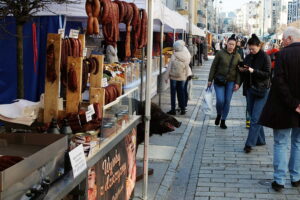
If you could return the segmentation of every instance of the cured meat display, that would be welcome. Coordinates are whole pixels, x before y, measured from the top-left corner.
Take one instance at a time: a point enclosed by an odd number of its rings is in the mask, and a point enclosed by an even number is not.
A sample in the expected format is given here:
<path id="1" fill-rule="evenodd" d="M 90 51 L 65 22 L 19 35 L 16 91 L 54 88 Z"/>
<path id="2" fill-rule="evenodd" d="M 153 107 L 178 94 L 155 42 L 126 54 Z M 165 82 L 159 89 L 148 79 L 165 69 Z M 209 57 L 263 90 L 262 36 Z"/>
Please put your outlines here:
<path id="1" fill-rule="evenodd" d="M 55 68 L 55 55 L 54 50 L 55 52 L 54 44 L 50 44 L 47 48 L 47 63 L 46 68 L 47 80 L 52 83 L 57 79 L 57 76 Z"/>
<path id="2" fill-rule="evenodd" d="M 120 96 L 122 94 L 119 94 L 119 92 L 117 88 L 117 85 L 113 84 L 111 84 L 105 88 L 105 104 L 108 104 L 116 100 L 116 98 Z"/>
<path id="3" fill-rule="evenodd" d="M 78 57 L 82 57 L 83 55 L 82 56 L 83 49 L 82 44 L 80 39 L 67 38 L 62 40 L 61 61 L 61 80 L 64 86 L 68 85 L 67 84 L 67 75 L 68 77 L 67 70 L 67 62 L 68 56 Z"/>
<path id="4" fill-rule="evenodd" d="M 99 25 L 96 26 L 95 23 L 99 22 L 102 26 L 104 38 L 107 44 L 116 47 L 117 42 L 119 39 L 119 23 L 123 23 L 126 24 L 125 54 L 125 58 L 133 57 L 134 54 L 137 49 L 145 47 L 147 44 L 147 21 L 148 19 L 146 11 L 143 9 L 139 10 L 135 4 L 117 0 L 113 1 L 109 0 L 86 0 L 86 12 L 88 17 L 87 28 L 87 34 L 99 34 Z M 131 49 L 131 40 L 133 40 L 133 46 Z"/>

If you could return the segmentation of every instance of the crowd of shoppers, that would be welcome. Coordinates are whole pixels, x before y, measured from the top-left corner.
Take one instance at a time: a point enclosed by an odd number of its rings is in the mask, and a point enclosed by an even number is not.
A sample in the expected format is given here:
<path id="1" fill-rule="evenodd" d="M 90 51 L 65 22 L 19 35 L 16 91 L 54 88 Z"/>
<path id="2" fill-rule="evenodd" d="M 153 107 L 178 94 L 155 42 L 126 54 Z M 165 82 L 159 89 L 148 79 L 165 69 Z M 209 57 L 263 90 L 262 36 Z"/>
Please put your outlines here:
<path id="1" fill-rule="evenodd" d="M 230 106 L 230 101 L 233 93 L 243 84 L 243 93 L 246 97 L 248 118 L 251 124 L 245 124 L 249 129 L 247 140 L 245 142 L 244 153 L 250 153 L 253 147 L 266 144 L 263 126 L 269 127 L 273 129 L 274 141 L 274 156 L 273 160 L 274 172 L 274 181 L 271 187 L 276 191 L 281 191 L 284 187 L 286 180 L 286 175 L 289 170 L 292 187 L 300 187 L 300 82 L 300 72 L 299 68 L 300 58 L 300 30 L 293 27 L 289 27 L 284 31 L 282 41 L 284 46 L 280 51 L 275 43 L 266 53 L 263 48 L 263 44 L 255 34 L 248 40 L 246 45 L 235 40 L 233 36 L 226 41 L 226 45 L 224 49 L 217 53 L 212 64 L 208 80 L 208 87 L 214 86 L 216 94 L 216 104 L 217 116 L 214 124 L 218 125 L 221 118 L 221 128 L 226 128 L 225 122 Z M 291 136 L 291 145 L 290 154 L 288 157 L 288 144 Z M 219 79 L 225 78 L 225 84 L 221 84 Z"/>

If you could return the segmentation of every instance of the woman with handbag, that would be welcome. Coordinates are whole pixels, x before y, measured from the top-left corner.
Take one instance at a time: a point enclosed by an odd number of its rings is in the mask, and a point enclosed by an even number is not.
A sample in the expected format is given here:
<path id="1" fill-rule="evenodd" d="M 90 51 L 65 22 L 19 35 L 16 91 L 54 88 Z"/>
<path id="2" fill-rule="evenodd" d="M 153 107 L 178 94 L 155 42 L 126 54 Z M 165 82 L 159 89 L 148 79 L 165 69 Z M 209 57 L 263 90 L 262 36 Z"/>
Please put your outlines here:
<path id="1" fill-rule="evenodd" d="M 217 102 L 216 101 L 217 116 L 215 121 L 215 125 L 220 125 L 221 129 L 226 129 L 227 127 L 225 123 L 227 117 L 230 109 L 230 104 L 233 92 L 239 90 L 240 80 L 240 76 L 239 71 L 237 66 L 241 59 L 240 55 L 236 51 L 236 39 L 234 34 L 228 39 L 226 49 L 223 49 L 218 52 L 215 57 L 210 70 L 208 82 L 208 87 L 211 87 L 213 81 L 215 90 Z"/>
<path id="2" fill-rule="evenodd" d="M 264 106 L 268 97 L 269 90 L 270 86 L 271 64 L 270 58 L 261 48 L 261 43 L 258 37 L 254 33 L 249 40 L 248 45 L 250 52 L 246 57 L 244 61 L 244 66 L 239 68 L 242 73 L 243 73 L 245 78 L 243 83 L 247 90 L 247 99 L 248 109 L 250 116 L 250 127 L 247 140 L 244 149 L 245 153 L 251 153 L 252 147 L 257 146 L 266 145 L 264 131 L 262 126 L 257 123 L 259 119 Z"/>
<path id="3" fill-rule="evenodd" d="M 166 78 L 167 76 L 170 80 L 171 103 L 171 110 L 167 113 L 171 115 L 176 115 L 176 94 L 177 92 L 178 102 L 181 112 L 180 114 L 183 115 L 186 113 L 186 107 L 187 105 L 185 89 L 185 84 L 187 80 L 188 77 L 192 75 L 192 72 L 190 66 L 189 68 L 189 64 L 191 60 L 191 56 L 189 52 L 185 46 L 185 42 L 181 40 L 179 40 L 174 43 L 173 47 L 174 51 L 174 54 L 172 55 L 170 63 L 166 73 L 167 73 Z M 165 81 L 168 82 L 168 80 Z"/>

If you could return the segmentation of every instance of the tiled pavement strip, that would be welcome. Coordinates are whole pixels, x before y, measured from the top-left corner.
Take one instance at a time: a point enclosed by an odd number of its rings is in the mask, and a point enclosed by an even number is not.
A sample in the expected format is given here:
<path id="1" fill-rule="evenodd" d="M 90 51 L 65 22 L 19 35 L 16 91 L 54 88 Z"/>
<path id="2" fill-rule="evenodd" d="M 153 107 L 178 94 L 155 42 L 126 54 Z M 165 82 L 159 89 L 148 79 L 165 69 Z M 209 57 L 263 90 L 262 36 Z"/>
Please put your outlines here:
<path id="1" fill-rule="evenodd" d="M 253 152 L 246 154 L 243 151 L 244 144 L 248 131 L 245 127 L 245 99 L 242 95 L 242 90 L 234 94 L 231 104 L 231 109 L 227 120 L 228 130 L 223 130 L 214 125 L 214 121 L 215 115 L 210 117 L 205 115 L 201 112 L 202 92 L 206 85 L 206 82 L 212 58 L 202 67 L 195 67 L 194 74 L 200 78 L 194 81 L 193 92 L 193 101 L 191 101 L 188 114 L 184 117 L 179 116 L 179 119 L 184 121 L 183 127 L 179 129 L 177 133 L 151 138 L 150 143 L 163 145 L 164 137 L 170 144 L 170 138 L 174 137 L 172 145 L 176 147 L 173 157 L 168 160 L 155 160 L 155 158 L 150 161 L 150 167 L 154 167 L 154 175 L 149 176 L 149 188 L 148 199 L 152 199 L 163 200 L 163 199 L 176 200 L 186 199 L 191 200 L 245 200 L 258 199 L 281 200 L 300 200 L 300 189 L 292 188 L 288 179 L 285 191 L 281 193 L 274 192 L 270 187 L 273 173 L 272 159 L 273 143 L 272 131 L 269 129 L 265 129 L 267 145 L 262 147 L 255 147 Z M 163 109 L 166 111 L 170 108 L 168 90 L 163 99 Z M 142 181 L 139 181 L 136 186 L 135 197 L 141 197 Z"/>

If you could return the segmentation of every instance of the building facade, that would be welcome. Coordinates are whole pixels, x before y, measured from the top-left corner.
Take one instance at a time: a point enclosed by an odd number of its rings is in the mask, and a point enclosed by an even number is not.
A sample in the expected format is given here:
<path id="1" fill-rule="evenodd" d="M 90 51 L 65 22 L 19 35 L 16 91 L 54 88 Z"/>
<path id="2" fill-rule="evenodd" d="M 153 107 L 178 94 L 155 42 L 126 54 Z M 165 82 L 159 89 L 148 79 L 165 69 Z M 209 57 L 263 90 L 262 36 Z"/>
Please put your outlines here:
<path id="1" fill-rule="evenodd" d="M 288 22 L 287 22 L 288 24 L 299 20 L 300 18 L 300 0 L 294 0 L 290 2 L 288 2 Z"/>

